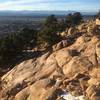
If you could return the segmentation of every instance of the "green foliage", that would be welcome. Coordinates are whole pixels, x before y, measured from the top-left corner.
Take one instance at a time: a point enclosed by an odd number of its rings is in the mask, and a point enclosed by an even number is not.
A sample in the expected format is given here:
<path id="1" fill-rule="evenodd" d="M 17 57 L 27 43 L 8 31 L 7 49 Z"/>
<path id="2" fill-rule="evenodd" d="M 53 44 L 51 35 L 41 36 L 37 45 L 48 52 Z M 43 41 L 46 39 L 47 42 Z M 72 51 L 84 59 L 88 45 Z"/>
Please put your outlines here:
<path id="1" fill-rule="evenodd" d="M 57 30 L 53 29 L 55 28 L 50 27 L 46 27 L 42 30 L 41 31 L 39 34 L 39 38 L 40 36 L 41 41 L 46 42 L 49 46 L 54 44 L 60 40 L 61 39 L 60 36 L 59 37 L 56 33 Z"/>
<path id="2" fill-rule="evenodd" d="M 51 15 L 47 17 L 45 21 L 45 26 L 49 27 L 50 25 L 50 27 L 58 23 L 58 21 L 56 17 L 54 16 L 56 15 Z"/>
<path id="3" fill-rule="evenodd" d="M 59 28 L 62 26 L 63 28 L 63 23 L 62 25 L 58 22 L 57 18 L 53 15 L 50 16 L 49 15 L 45 21 L 45 23 L 43 29 L 40 30 L 38 38 L 41 39 L 38 41 L 46 42 L 49 46 L 54 44 L 60 40 L 61 38 L 61 37 L 57 35 L 57 31 L 58 32 L 62 30 L 62 28 Z"/>
<path id="4" fill-rule="evenodd" d="M 52 45 L 56 43 L 61 40 L 61 37 L 57 35 L 58 32 L 62 32 L 63 31 L 68 27 L 69 29 L 69 27 L 77 25 L 81 23 L 82 19 L 82 15 L 78 12 L 77 12 L 73 14 L 69 14 L 66 16 L 66 20 L 62 19 L 64 20 L 58 21 L 58 20 L 55 15 L 48 16 L 45 21 L 44 26 L 43 30 L 42 28 L 41 31 L 39 33 L 39 37 L 38 35 L 39 41 L 45 42 L 49 45 Z"/>
<path id="5" fill-rule="evenodd" d="M 82 21 L 82 16 L 80 12 L 77 12 L 73 14 L 68 14 L 66 17 L 66 26 L 69 27 L 77 25 L 81 23 Z"/>
<path id="6" fill-rule="evenodd" d="M 77 12 L 73 14 L 73 24 L 76 25 L 80 24 L 82 20 L 82 16 L 80 12 Z"/>
<path id="7" fill-rule="evenodd" d="M 21 44 L 23 47 L 23 49 L 27 49 L 27 47 L 31 47 L 31 48 L 35 46 L 36 46 L 37 36 L 37 31 L 35 30 L 30 29 L 26 28 L 24 28 L 19 34 L 17 37 L 17 40 L 21 42 L 22 40 L 22 44 Z"/>
<path id="8" fill-rule="evenodd" d="M 99 12 L 97 14 L 97 18 L 99 18 L 100 20 L 100 9 Z"/>
<path id="9" fill-rule="evenodd" d="M 14 44 L 12 36 L 5 36 L 7 37 L 3 37 L 0 41 L 0 65 L 4 65 L 6 62 L 6 65 L 9 61 L 11 59 L 16 56 L 19 52 L 21 52 L 19 48 L 16 48 L 16 46 Z"/>
<path id="10" fill-rule="evenodd" d="M 5 66 L 3 65 L 8 64 L 15 58 L 20 54 L 24 51 L 22 50 L 26 50 L 29 46 L 31 48 L 35 46 L 36 44 L 36 31 L 25 28 L 20 32 L 20 33 L 8 35 L 1 38 L 0 39 L 0 66 Z"/>
<path id="11" fill-rule="evenodd" d="M 64 19 L 63 18 L 60 22 L 59 20 L 58 27 L 59 28 L 57 28 L 59 32 L 65 31 L 67 27 L 67 26 Z"/>
<path id="12" fill-rule="evenodd" d="M 73 25 L 73 15 L 72 14 L 68 14 L 66 17 L 66 23 L 67 27 L 69 27 Z"/>

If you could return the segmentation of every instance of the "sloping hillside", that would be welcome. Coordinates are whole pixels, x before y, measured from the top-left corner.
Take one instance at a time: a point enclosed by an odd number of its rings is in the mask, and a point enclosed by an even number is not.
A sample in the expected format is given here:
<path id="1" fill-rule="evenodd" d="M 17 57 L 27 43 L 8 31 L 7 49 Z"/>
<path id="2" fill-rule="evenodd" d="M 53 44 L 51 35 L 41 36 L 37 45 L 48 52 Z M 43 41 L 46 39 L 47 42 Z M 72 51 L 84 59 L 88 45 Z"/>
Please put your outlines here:
<path id="1" fill-rule="evenodd" d="M 76 32 L 70 31 L 70 32 L 69 36 L 66 36 L 66 38 L 57 44 L 53 46 L 51 50 L 49 50 L 41 56 L 32 58 L 33 59 L 26 60 L 17 65 L 11 70 L 7 73 L 1 77 L 1 84 L 0 89 L 1 87 L 0 95 L 1 99 L 0 100 L 69 100 L 68 98 L 64 99 L 64 94 L 69 93 L 70 93 L 74 96 L 82 96 L 84 97 L 78 100 L 100 100 L 100 36 L 94 33 L 91 33 L 96 31 L 91 31 L 91 30 L 95 24 L 91 22 L 92 23 L 85 23 L 79 26 L 78 27 L 78 32 L 74 31 Z M 75 99 L 69 99 L 72 100 L 77 100 L 73 97 Z M 99 33 L 98 33 L 99 35 L 100 31 L 99 29 Z"/>

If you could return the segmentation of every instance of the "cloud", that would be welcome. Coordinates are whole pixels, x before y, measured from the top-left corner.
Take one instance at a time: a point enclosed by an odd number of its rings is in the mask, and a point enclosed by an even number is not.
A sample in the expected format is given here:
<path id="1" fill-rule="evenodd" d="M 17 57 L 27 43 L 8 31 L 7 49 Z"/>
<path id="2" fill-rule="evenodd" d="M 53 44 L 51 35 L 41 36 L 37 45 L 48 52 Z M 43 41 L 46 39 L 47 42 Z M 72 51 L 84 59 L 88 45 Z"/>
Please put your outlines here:
<path id="1" fill-rule="evenodd" d="M 95 2 L 94 1 L 96 0 L 83 0 L 85 1 L 79 0 L 58 0 L 60 1 L 56 0 L 2 0 L 2 3 L 0 0 L 0 10 L 93 10 L 91 9 L 96 10 L 100 8 L 100 1 L 98 0 Z"/>
<path id="2" fill-rule="evenodd" d="M 0 10 L 8 10 L 6 9 L 11 10 L 27 10 L 25 9 L 29 10 L 34 9 L 34 10 L 39 9 L 44 9 L 48 8 L 49 4 L 48 2 L 51 1 L 55 1 L 53 0 L 48 0 L 50 1 L 46 0 L 48 1 L 42 0 L 17 0 L 13 1 L 11 0 L 9 1 L 10 0 L 2 2 L 0 4 Z"/>
<path id="3" fill-rule="evenodd" d="M 36 10 L 37 9 L 42 9 L 40 10 L 44 9 L 48 9 L 48 8 L 51 3 L 57 3 L 57 0 L 14 0 L 16 1 L 10 0 L 8 0 L 0 3 L 0 7 L 1 9 L 0 10 L 4 10 L 8 9 L 15 10 L 19 10 L 30 9 L 28 10 L 32 9 Z"/>

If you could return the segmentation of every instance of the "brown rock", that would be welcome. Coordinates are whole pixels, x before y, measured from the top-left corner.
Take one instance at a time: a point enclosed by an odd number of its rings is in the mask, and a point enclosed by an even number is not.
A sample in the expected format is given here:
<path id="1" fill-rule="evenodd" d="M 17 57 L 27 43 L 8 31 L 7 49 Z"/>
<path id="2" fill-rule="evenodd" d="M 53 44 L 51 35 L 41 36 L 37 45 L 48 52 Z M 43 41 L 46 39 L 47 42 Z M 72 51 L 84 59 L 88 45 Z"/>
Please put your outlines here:
<path id="1" fill-rule="evenodd" d="M 75 28 L 71 27 L 70 29 L 69 27 L 68 34 L 69 35 L 73 35 L 77 33 L 79 31 Z"/>
<path id="2" fill-rule="evenodd" d="M 99 65 L 100 59 L 99 40 L 96 36 L 88 35 L 91 37 L 85 41 L 84 37 L 81 33 L 81 36 L 77 37 L 78 36 L 73 37 L 73 35 L 78 30 L 72 30 L 75 28 L 71 29 L 70 28 L 69 34 L 71 34 L 72 35 L 68 36 L 66 40 L 63 40 L 57 44 L 53 46 L 53 48 L 52 52 L 42 53 L 44 54 L 39 57 L 35 58 L 24 61 L 17 65 L 7 73 L 3 76 L 1 77 L 1 81 L 2 85 L 1 86 L 5 94 L 3 100 L 15 99 L 16 100 L 26 100 L 24 99 L 31 100 L 54 100 L 52 99 L 57 100 L 54 98 L 57 98 L 58 94 L 61 92 L 62 88 L 66 89 L 67 85 L 69 85 L 68 89 L 71 90 L 72 88 L 74 94 L 82 93 L 83 91 L 84 93 L 87 88 L 87 94 L 90 99 L 92 98 L 95 100 L 99 98 L 98 94 L 100 82 L 100 70 Z M 86 29 L 89 26 L 87 22 L 85 25 Z M 54 76 L 58 76 L 55 79 Z M 87 79 L 86 75 L 89 76 Z M 52 80 L 54 81 L 50 81 L 50 79 Z M 1 97 L 0 100 L 2 100 Z"/>
<path id="3" fill-rule="evenodd" d="M 71 77 L 75 75 L 77 73 L 83 73 L 88 71 L 91 66 L 92 68 L 92 64 L 88 61 L 89 60 L 85 58 L 73 57 L 71 61 L 70 59 L 70 63 L 69 61 L 68 64 L 67 64 L 63 67 L 63 71 L 66 76 Z"/>
<path id="4" fill-rule="evenodd" d="M 87 97 L 91 100 L 100 100 L 100 86 L 91 85 L 93 86 L 89 86 L 86 91 L 87 95 Z"/>
<path id="5" fill-rule="evenodd" d="M 14 99 L 15 100 L 27 100 L 27 99 L 29 95 L 29 88 L 26 88 L 24 89 L 17 94 L 16 95 Z"/>
<path id="6" fill-rule="evenodd" d="M 100 43 L 99 41 L 96 45 L 96 53 L 99 58 L 100 58 Z"/>
<path id="7" fill-rule="evenodd" d="M 54 52 L 55 51 L 56 51 L 61 49 L 69 45 L 69 44 L 67 40 L 62 40 L 62 41 L 56 44 L 52 47 Z"/>
<path id="8" fill-rule="evenodd" d="M 91 78 L 90 79 L 88 82 L 90 85 L 100 85 L 100 68 L 98 67 L 99 68 L 94 68 L 90 73 Z"/>
<path id="9" fill-rule="evenodd" d="M 100 20 L 98 19 L 96 19 L 96 25 L 100 25 Z"/>

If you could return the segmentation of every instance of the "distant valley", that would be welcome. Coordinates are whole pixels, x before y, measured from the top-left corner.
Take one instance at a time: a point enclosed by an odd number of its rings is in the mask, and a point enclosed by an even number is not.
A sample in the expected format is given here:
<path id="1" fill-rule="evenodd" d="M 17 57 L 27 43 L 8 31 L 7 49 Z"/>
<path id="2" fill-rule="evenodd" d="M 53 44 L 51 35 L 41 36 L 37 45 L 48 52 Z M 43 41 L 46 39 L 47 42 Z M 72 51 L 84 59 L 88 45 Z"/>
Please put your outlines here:
<path id="1" fill-rule="evenodd" d="M 7 33 L 11 34 L 9 33 L 14 33 L 18 32 L 25 27 L 33 28 L 38 30 L 42 27 L 43 23 L 43 22 L 47 16 L 54 14 L 61 20 L 61 19 L 65 18 L 67 14 L 76 12 L 74 11 L 0 11 L 0 35 L 9 34 Z M 96 13 L 97 12 L 82 12 L 82 14 L 86 20 L 88 19 L 92 19 L 93 17 Z"/>

